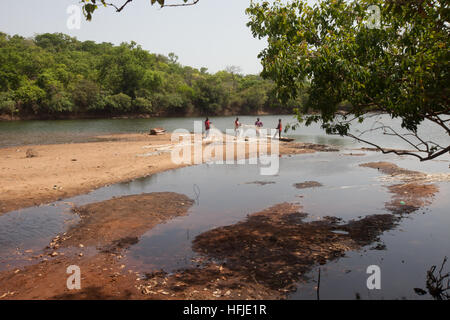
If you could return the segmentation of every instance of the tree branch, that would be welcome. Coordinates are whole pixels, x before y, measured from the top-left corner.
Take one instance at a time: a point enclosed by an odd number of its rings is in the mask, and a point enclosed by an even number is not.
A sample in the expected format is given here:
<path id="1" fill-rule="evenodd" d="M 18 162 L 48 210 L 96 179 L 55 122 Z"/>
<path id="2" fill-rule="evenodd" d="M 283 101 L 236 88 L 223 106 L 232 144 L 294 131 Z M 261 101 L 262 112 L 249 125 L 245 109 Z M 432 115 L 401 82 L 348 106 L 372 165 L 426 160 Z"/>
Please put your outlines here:
<path id="1" fill-rule="evenodd" d="M 424 117 L 431 121 L 436 123 L 440 126 L 446 130 L 446 131 L 450 136 L 450 128 L 445 125 L 445 122 L 449 120 L 450 120 L 450 119 L 446 119 L 444 122 L 438 115 L 435 114 L 431 115 L 427 115 Z"/>
<path id="2" fill-rule="evenodd" d="M 369 129 L 362 131 L 360 131 L 358 135 L 346 132 L 344 135 L 355 139 L 360 142 L 368 144 L 374 147 L 378 150 L 384 153 L 393 153 L 399 155 L 409 155 L 417 157 L 421 161 L 431 160 L 450 151 L 450 146 L 444 147 L 433 141 L 422 139 L 417 132 L 411 131 L 408 133 L 399 133 L 390 126 L 384 125 L 384 123 L 378 119 L 377 118 Z M 412 151 L 387 148 L 384 148 L 374 143 L 364 139 L 361 137 L 366 133 L 371 132 L 383 129 L 383 134 L 398 137 L 415 149 Z M 450 119 L 442 119 L 437 115 L 433 113 L 424 116 L 425 118 L 435 123 L 448 131 L 449 128 L 446 126 L 446 122 Z M 361 118 L 361 116 L 355 116 L 348 120 L 338 122 L 344 124 L 349 124 L 357 119 Z M 380 113 L 373 113 L 364 117 L 365 120 L 372 117 L 380 115 Z M 413 137 L 418 140 L 415 143 L 413 140 L 406 138 L 409 136 Z M 420 155 L 416 153 L 423 153 L 427 156 Z M 347 117 L 349 113 L 344 116 Z"/>
<path id="3" fill-rule="evenodd" d="M 187 3 L 175 4 L 171 4 L 167 5 L 165 4 L 161 6 L 162 8 L 165 7 L 176 7 L 187 6 L 191 6 L 196 4 L 200 1 L 199 0 L 195 0 L 191 3 Z"/>
<path id="4" fill-rule="evenodd" d="M 376 148 L 384 154 L 395 153 L 393 154 L 400 155 L 408 155 L 416 157 L 421 161 L 424 161 L 433 159 L 446 153 L 450 153 L 450 145 L 447 147 L 437 152 L 432 153 L 434 152 L 418 151 L 427 153 L 427 157 L 422 157 L 422 156 L 418 154 L 413 152 L 393 149 L 389 149 L 383 148 L 380 146 L 374 143 L 368 141 L 349 133 L 347 133 L 346 136 L 353 138 L 359 141 L 370 145 Z"/>
<path id="5" fill-rule="evenodd" d="M 127 0 L 121 7 L 117 7 L 115 4 L 111 3 L 106 3 L 106 4 L 115 8 L 116 10 L 116 12 L 121 12 L 125 7 L 126 6 L 131 2 L 134 0 Z"/>
<path id="6" fill-rule="evenodd" d="M 170 4 L 164 4 L 166 3 L 161 4 L 161 8 L 166 7 L 176 7 L 187 6 L 191 6 L 196 4 L 201 0 L 194 0 L 193 2 L 189 3 Z M 116 10 L 116 12 L 121 12 L 129 3 L 133 1 L 134 0 L 127 0 L 123 5 L 119 7 L 112 3 L 105 3 L 106 5 L 114 7 Z"/>

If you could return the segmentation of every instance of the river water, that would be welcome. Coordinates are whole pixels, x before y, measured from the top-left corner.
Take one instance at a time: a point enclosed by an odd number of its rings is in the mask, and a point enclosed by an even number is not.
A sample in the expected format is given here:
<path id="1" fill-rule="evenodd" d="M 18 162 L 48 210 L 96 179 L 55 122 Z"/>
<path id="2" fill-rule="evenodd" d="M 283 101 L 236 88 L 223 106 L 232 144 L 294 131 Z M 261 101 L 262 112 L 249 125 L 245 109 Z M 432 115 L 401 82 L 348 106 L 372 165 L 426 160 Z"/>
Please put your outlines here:
<path id="1" fill-rule="evenodd" d="M 99 140 L 94 136 L 100 135 L 122 133 L 137 133 L 148 132 L 150 128 L 162 127 L 169 131 L 173 131 L 180 128 L 194 131 L 194 121 L 204 121 L 204 118 L 192 117 L 176 118 L 125 119 L 63 120 L 33 121 L 22 121 L 0 122 L 0 147 L 23 145 L 93 141 Z M 362 145 L 349 138 L 326 135 L 318 123 L 307 127 L 301 126 L 294 131 L 290 130 L 287 135 L 300 141 L 325 144 L 330 144 L 349 147 Z M 399 119 L 391 119 L 385 115 L 371 117 L 361 124 L 355 124 L 353 133 L 358 134 L 369 129 L 379 127 L 381 123 L 391 126 L 398 132 L 402 132 Z M 430 140 L 443 144 L 448 143 L 448 138 L 440 127 L 430 122 L 425 121 L 419 128 L 419 132 L 426 141 Z M 366 132 L 363 137 L 387 147 L 410 148 L 412 147 L 399 138 L 384 135 L 380 132 Z M 266 128 L 276 128 L 278 119 L 282 119 L 283 125 L 297 123 L 296 118 L 291 115 L 268 115 L 259 117 Z M 234 128 L 235 117 L 228 116 L 224 117 L 211 117 L 212 125 L 224 132 L 227 128 Z M 244 124 L 255 124 L 256 116 L 239 116 L 240 122 Z"/>
<path id="2" fill-rule="evenodd" d="M 364 152 L 366 156 L 350 156 L 353 148 L 361 146 L 350 139 L 327 136 L 316 126 L 290 133 L 299 141 L 333 144 L 341 147 L 341 152 L 324 152 L 292 156 L 283 156 L 280 160 L 280 172 L 274 176 L 261 176 L 258 165 L 214 165 L 206 164 L 178 169 L 98 189 L 90 193 L 46 205 L 22 209 L 0 216 L 0 271 L 32 263 L 26 250 L 37 252 L 45 247 L 55 235 L 64 231 L 78 219 L 69 211 L 72 206 L 107 200 L 113 197 L 151 192 L 171 191 L 185 194 L 197 201 L 186 216 L 175 218 L 148 231 L 126 253 L 126 263 L 134 269 L 143 273 L 163 269 L 168 272 L 195 265 L 192 259 L 197 256 L 191 249 L 191 242 L 198 234 L 219 226 L 229 225 L 243 220 L 249 214 L 282 202 L 299 202 L 311 221 L 326 216 L 337 216 L 347 221 L 369 215 L 389 213 L 383 205 L 392 198 L 385 185 L 390 184 L 379 180 L 381 173 L 374 169 L 359 167 L 361 163 L 376 161 L 391 161 L 404 168 L 430 173 L 448 172 L 450 159 L 446 157 L 422 163 L 414 158 L 380 154 L 376 152 Z M 371 250 L 371 245 L 358 251 L 347 252 L 345 256 L 321 266 L 320 294 L 322 299 L 354 299 L 357 295 L 363 299 L 431 299 L 428 295 L 418 296 L 412 288 L 425 288 L 426 272 L 432 265 L 440 264 L 445 256 L 450 256 L 450 183 L 436 183 L 440 189 L 431 204 L 403 218 L 398 227 L 382 234 L 380 240 L 385 246 L 385 250 Z M 163 119 L 55 121 L 0 123 L 1 142 L 3 146 L 27 143 L 90 141 L 97 134 L 102 134 L 146 131 L 150 127 L 162 126 L 169 130 L 180 128 L 192 129 L 192 118 Z M 311 279 L 305 283 L 299 283 L 297 291 L 289 296 L 290 299 L 316 299 L 317 267 L 307 276 Z M 379 265 L 382 273 L 382 290 L 368 290 L 366 284 L 368 265 Z M 310 180 L 322 183 L 323 187 L 298 190 L 292 184 Z M 233 117 L 211 118 L 215 126 L 222 129 L 232 126 Z M 266 127 L 277 122 L 278 116 L 260 117 Z M 428 134 L 437 136 L 438 130 L 427 127 L 420 129 Z M 251 123 L 255 117 L 240 117 L 242 123 Z M 274 183 L 263 185 L 247 183 L 255 181 L 265 181 Z M 293 121 L 291 116 L 282 116 L 284 122 Z M 379 142 L 389 142 L 381 136 Z M 390 145 L 403 146 L 389 141 Z"/>

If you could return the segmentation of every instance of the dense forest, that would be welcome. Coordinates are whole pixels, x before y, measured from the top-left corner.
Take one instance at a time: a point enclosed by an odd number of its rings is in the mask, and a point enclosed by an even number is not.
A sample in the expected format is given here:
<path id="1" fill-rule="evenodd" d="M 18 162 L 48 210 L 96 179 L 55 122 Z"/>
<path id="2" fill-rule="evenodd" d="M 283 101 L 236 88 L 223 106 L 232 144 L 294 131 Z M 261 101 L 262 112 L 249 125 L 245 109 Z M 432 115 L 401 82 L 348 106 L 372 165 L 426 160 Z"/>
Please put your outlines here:
<path id="1" fill-rule="evenodd" d="M 134 42 L 122 44 L 118 46 L 108 43 L 83 42 L 64 34 L 43 34 L 30 38 L 0 33 L 0 114 L 21 118 L 107 117 L 125 115 L 145 115 L 158 116 L 181 115 L 212 115 L 274 113 L 289 113 L 302 102 L 302 98 L 283 104 L 277 100 L 272 81 L 263 79 L 258 75 L 243 75 L 239 73 L 239 68 L 231 67 L 213 74 L 208 73 L 206 68 L 197 69 L 177 63 L 178 57 L 172 53 L 167 56 L 148 52 Z"/>

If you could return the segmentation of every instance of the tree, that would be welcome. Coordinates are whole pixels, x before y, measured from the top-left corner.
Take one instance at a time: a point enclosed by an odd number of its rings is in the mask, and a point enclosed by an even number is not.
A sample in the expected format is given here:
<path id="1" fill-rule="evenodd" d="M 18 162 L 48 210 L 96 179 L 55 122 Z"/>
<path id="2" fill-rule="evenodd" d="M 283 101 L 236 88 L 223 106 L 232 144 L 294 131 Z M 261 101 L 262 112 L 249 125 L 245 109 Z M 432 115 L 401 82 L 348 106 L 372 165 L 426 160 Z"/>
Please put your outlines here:
<path id="1" fill-rule="evenodd" d="M 41 102 L 46 98 L 46 92 L 38 86 L 32 82 L 27 80 L 23 82 L 22 86 L 18 88 L 15 92 L 15 100 L 26 109 L 30 112 L 31 111 L 35 113 L 35 114 L 39 112 L 42 107 Z"/>
<path id="2" fill-rule="evenodd" d="M 76 42 L 76 39 L 64 34 L 60 33 L 54 33 L 52 34 L 48 33 L 43 34 L 35 36 L 35 41 L 36 45 L 47 50 L 52 51 L 56 51 L 67 50 L 70 46 Z"/>
<path id="3" fill-rule="evenodd" d="M 127 95 L 123 93 L 119 93 L 119 94 L 108 96 L 106 99 L 106 108 L 108 108 L 111 112 L 116 113 L 114 112 L 120 113 L 130 111 L 132 104 L 132 99 Z"/>
<path id="4" fill-rule="evenodd" d="M 225 88 L 221 85 L 221 81 L 217 77 L 211 76 L 212 77 L 200 79 L 197 81 L 195 86 L 194 101 L 203 115 L 215 115 L 220 113 L 225 105 L 227 105 L 228 96 Z"/>
<path id="5" fill-rule="evenodd" d="M 175 53 L 171 52 L 168 55 L 168 57 L 171 63 L 176 64 L 179 58 Z"/>
<path id="6" fill-rule="evenodd" d="M 133 102 L 133 107 L 134 107 L 136 111 L 141 112 L 148 113 L 153 111 L 151 101 L 145 98 L 139 97 L 137 97 Z"/>
<path id="7" fill-rule="evenodd" d="M 10 36 L 0 33 L 0 95 L 1 99 L 0 113 L 15 114 L 19 116 L 42 118 L 59 118 L 69 116 L 99 116 L 106 117 L 119 114 L 185 115 L 237 113 L 254 113 L 267 107 L 269 103 L 276 106 L 275 110 L 288 110 L 273 102 L 273 82 L 257 76 L 238 74 L 239 69 L 235 67 L 214 74 L 208 73 L 206 68 L 199 69 L 181 65 L 177 60 L 176 54 L 172 53 L 168 57 L 158 54 L 153 54 L 143 49 L 135 42 L 123 43 L 118 46 L 108 43 L 82 42 L 63 34 L 42 34 L 30 39 L 18 36 Z"/>
<path id="8" fill-rule="evenodd" d="M 231 75 L 233 83 L 233 88 L 236 89 L 237 85 L 237 79 L 242 73 L 242 68 L 238 66 L 230 65 L 232 66 L 227 66 L 225 70 L 227 73 Z"/>
<path id="9" fill-rule="evenodd" d="M 73 88 L 72 95 L 74 104 L 82 111 L 90 109 L 95 109 L 97 103 L 100 97 L 101 88 L 94 82 L 87 79 L 81 78 L 76 81 Z"/>
<path id="10" fill-rule="evenodd" d="M 73 110 L 74 104 L 72 100 L 72 98 L 69 93 L 62 91 L 61 91 L 52 95 L 50 99 L 48 104 L 48 108 L 51 113 L 65 113 L 72 112 Z"/>
<path id="11" fill-rule="evenodd" d="M 15 101 L 14 101 L 11 93 L 5 92 L 0 92 L 0 114 L 3 113 L 9 113 L 12 119 L 14 115 L 18 110 L 16 107 Z"/>
<path id="12" fill-rule="evenodd" d="M 333 0 L 323 0 L 311 7 L 303 0 L 294 0 L 287 4 L 277 1 L 272 4 L 265 2 L 257 4 L 252 3 L 247 10 L 250 20 L 248 24 L 254 36 L 260 38 L 267 38 L 268 47 L 259 54 L 263 65 L 263 77 L 275 80 L 278 96 L 285 101 L 296 97 L 305 84 L 305 79 L 309 83 L 308 96 L 304 108 L 297 110 L 299 120 L 308 125 L 314 122 L 320 122 L 327 133 L 349 136 L 373 146 L 384 153 L 405 154 L 415 156 L 422 161 L 435 158 L 450 151 L 449 138 L 443 146 L 434 141 L 424 140 L 418 133 L 418 125 L 427 119 L 438 126 L 445 137 L 450 136 L 449 79 L 450 64 L 449 36 L 449 2 L 445 0 L 361 0 L 355 1 Z M 386 148 L 365 139 L 363 135 L 355 135 L 349 130 L 355 121 L 363 121 L 374 111 L 382 112 L 401 120 L 401 126 L 407 133 L 402 133 L 381 123 L 370 131 L 379 131 L 398 137 L 408 142 L 414 152 Z M 351 107 L 342 117 L 336 116 L 343 101 Z M 319 111 L 317 115 L 305 116 L 309 111 Z M 378 9 L 381 17 L 380 25 L 377 20 Z"/>

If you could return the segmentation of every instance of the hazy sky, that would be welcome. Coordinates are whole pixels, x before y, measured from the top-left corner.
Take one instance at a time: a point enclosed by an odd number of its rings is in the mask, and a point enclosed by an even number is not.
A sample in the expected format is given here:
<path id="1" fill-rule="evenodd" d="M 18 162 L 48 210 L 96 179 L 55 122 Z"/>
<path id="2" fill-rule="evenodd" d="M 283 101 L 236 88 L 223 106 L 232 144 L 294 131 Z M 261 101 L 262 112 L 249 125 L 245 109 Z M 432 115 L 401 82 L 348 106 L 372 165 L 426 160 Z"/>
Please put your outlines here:
<path id="1" fill-rule="evenodd" d="M 88 22 L 82 19 L 80 30 L 68 30 L 67 25 L 67 20 L 70 15 L 66 12 L 69 5 L 79 4 L 79 0 L 12 0 L 5 4 L 0 12 L 0 31 L 10 34 L 17 34 L 28 37 L 39 33 L 52 32 L 61 32 L 76 37 L 80 40 L 93 40 L 97 42 L 109 42 L 117 44 L 134 41 L 150 52 L 166 54 L 173 52 L 179 55 L 179 63 L 196 67 L 207 67 L 210 72 L 222 70 L 229 65 L 240 66 L 244 73 L 258 73 L 262 70 L 257 55 L 265 45 L 265 41 L 254 39 L 251 34 L 250 29 L 245 25 L 249 18 L 244 14 L 251 0 L 201 0 L 196 6 L 176 8 L 165 8 L 161 9 L 157 6 L 150 6 L 150 0 L 136 0 L 129 4 L 122 13 L 115 13 L 113 8 L 101 8 L 94 15 L 93 22 Z M 110 0 L 114 3 L 121 4 L 125 0 Z M 183 0 L 166 0 L 180 2 Z"/>

